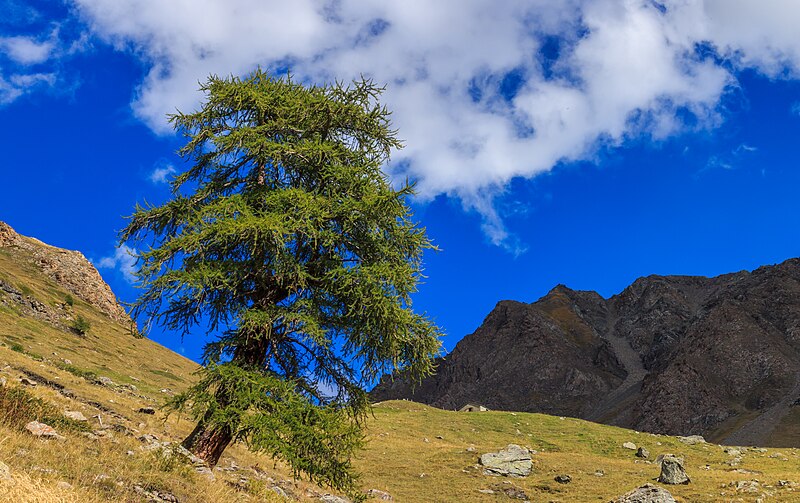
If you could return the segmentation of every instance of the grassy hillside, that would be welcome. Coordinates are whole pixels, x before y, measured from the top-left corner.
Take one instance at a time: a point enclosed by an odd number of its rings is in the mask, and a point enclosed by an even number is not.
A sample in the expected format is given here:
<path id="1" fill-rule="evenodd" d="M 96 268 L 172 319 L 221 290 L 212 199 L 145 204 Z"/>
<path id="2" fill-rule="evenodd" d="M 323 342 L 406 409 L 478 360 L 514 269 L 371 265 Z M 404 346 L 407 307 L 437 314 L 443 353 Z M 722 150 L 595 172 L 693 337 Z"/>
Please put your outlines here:
<path id="1" fill-rule="evenodd" d="M 71 295 L 57 281 L 42 273 L 24 249 L 0 246 L 0 282 L 23 294 L 23 303 L 0 288 L 0 375 L 6 382 L 0 389 L 0 459 L 9 469 L 0 464 L 0 501 L 83 502 L 112 501 L 149 501 L 159 494 L 168 502 L 167 492 L 181 502 L 283 501 L 282 493 L 302 501 L 318 501 L 325 490 L 293 479 L 287 469 L 267 457 L 254 455 L 236 444 L 225 453 L 212 480 L 190 466 L 147 449 L 139 436 L 156 435 L 160 441 L 180 441 L 194 425 L 185 418 L 138 412 L 141 407 L 159 407 L 167 397 L 191 384 L 196 364 L 151 341 L 134 337 L 126 324 L 113 321 L 87 302 Z M 742 449 L 739 455 L 712 444 L 687 445 L 674 438 L 645 434 L 573 419 L 533 414 L 500 412 L 462 413 L 443 411 L 410 402 L 396 401 L 376 405 L 367 430 L 368 445 L 355 462 L 363 474 L 364 488 L 389 492 L 397 502 L 502 501 L 509 498 L 502 491 L 514 486 L 532 501 L 582 502 L 607 501 L 657 477 L 659 469 L 651 460 L 641 460 L 621 445 L 628 440 L 649 449 L 652 458 L 668 451 L 685 457 L 691 484 L 667 488 L 682 502 L 748 501 L 800 501 L 800 453 L 795 449 Z M 479 454 L 499 450 L 512 442 L 536 450 L 533 473 L 525 479 L 506 479 L 484 475 L 476 465 Z M 65 440 L 41 440 L 28 433 L 23 426 L 34 418 L 55 427 Z M 84 337 L 69 329 L 70 321 L 79 315 L 91 322 L 91 328 Z M 80 411 L 89 421 L 81 423 L 62 416 L 64 411 Z M 570 484 L 555 483 L 555 475 L 570 474 Z M 37 309 L 59 314 L 58 320 L 42 316 Z M 21 378 L 36 382 L 36 386 L 22 386 Z M 779 479 L 796 483 L 778 486 Z"/>

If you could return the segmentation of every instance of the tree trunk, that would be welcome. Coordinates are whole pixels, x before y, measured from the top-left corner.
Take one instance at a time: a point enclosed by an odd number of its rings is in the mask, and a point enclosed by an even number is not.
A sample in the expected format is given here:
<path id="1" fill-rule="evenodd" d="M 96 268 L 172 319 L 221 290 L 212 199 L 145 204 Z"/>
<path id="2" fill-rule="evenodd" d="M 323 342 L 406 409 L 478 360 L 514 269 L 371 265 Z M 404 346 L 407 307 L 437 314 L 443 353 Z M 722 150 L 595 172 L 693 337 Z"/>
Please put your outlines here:
<path id="1" fill-rule="evenodd" d="M 184 447 L 207 463 L 210 468 L 216 466 L 223 452 L 232 440 L 232 435 L 226 429 L 210 426 L 206 426 L 207 422 L 205 420 L 201 420 L 190 435 L 181 443 Z"/>

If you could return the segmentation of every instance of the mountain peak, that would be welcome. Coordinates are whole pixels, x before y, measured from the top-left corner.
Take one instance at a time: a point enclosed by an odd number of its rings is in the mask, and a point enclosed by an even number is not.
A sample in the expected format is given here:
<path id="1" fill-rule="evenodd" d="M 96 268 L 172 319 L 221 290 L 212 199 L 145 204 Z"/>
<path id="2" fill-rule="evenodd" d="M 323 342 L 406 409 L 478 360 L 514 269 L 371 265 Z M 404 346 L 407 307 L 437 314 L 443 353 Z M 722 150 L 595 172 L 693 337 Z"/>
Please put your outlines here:
<path id="1" fill-rule="evenodd" d="M 81 252 L 58 248 L 44 243 L 36 239 L 20 235 L 7 223 L 0 221 L 0 249 L 13 253 L 34 266 L 58 285 L 96 308 L 115 321 L 122 322 L 129 322 L 130 318 L 98 271 Z"/>

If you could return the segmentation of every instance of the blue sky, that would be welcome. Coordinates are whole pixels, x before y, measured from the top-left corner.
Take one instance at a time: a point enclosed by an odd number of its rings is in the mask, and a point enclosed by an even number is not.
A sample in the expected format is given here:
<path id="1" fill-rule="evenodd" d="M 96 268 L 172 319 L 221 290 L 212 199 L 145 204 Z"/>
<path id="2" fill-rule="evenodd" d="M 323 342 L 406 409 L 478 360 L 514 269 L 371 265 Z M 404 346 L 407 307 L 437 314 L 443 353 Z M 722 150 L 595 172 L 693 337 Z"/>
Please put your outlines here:
<path id="1" fill-rule="evenodd" d="M 138 293 L 125 271 L 131 261 L 116 245 L 116 235 L 137 202 L 163 202 L 169 195 L 163 178 L 184 166 L 174 153 L 182 141 L 169 131 L 163 115 L 177 108 L 192 110 L 198 102 L 197 83 L 210 73 L 243 74 L 260 64 L 267 68 L 290 68 L 308 83 L 366 75 L 388 85 L 385 100 L 407 145 L 386 169 L 394 176 L 416 178 L 422 193 L 415 203 L 416 216 L 442 251 L 426 256 L 426 278 L 414 303 L 444 327 L 446 350 L 477 327 L 499 299 L 534 301 L 558 283 L 613 296 L 637 277 L 649 274 L 716 274 L 758 267 L 799 255 L 800 188 L 800 42 L 795 35 L 800 9 L 792 2 L 699 1 L 663 2 L 610 0 L 554 2 L 473 2 L 403 3 L 403 8 L 349 0 L 335 3 L 230 1 L 80 0 L 63 2 L 0 1 L 0 114 L 2 133 L 0 217 L 21 232 L 57 246 L 79 250 L 92 260 L 120 298 L 131 302 Z M 185 339 L 154 329 L 152 338 L 195 359 L 203 343 L 202 331 Z"/>

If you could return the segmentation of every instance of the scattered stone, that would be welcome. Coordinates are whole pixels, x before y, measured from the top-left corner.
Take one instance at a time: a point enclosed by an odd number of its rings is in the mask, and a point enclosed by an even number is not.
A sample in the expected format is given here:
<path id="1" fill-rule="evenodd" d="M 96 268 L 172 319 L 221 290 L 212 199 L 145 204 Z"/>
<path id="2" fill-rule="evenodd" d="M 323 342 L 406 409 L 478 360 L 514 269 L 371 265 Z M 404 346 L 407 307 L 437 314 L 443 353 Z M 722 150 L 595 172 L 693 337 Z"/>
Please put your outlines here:
<path id="1" fill-rule="evenodd" d="M 648 450 L 647 449 L 643 447 L 639 447 L 635 455 L 640 458 L 645 459 L 649 458 L 650 454 Z"/>
<path id="2" fill-rule="evenodd" d="M 324 494 L 318 499 L 325 503 L 351 503 L 350 500 L 342 497 L 331 494 Z"/>
<path id="3" fill-rule="evenodd" d="M 438 435 L 434 438 L 442 440 L 445 438 L 443 436 L 439 435 Z"/>
<path id="4" fill-rule="evenodd" d="M 37 421 L 31 421 L 25 425 L 25 429 L 29 431 L 33 435 L 40 438 L 53 438 L 61 440 L 65 440 L 65 438 L 57 433 L 55 429 L 48 425 Z"/>
<path id="5" fill-rule="evenodd" d="M 699 435 L 691 435 L 689 436 L 681 436 L 677 437 L 681 442 L 690 445 L 701 444 L 706 442 L 703 436 Z"/>
<path id="6" fill-rule="evenodd" d="M 646 484 L 619 497 L 610 503 L 676 503 L 676 501 L 668 491 L 662 488 L 650 484 Z"/>
<path id="7" fill-rule="evenodd" d="M 752 493 L 756 493 L 760 492 L 761 488 L 759 482 L 755 480 L 742 480 L 740 481 L 736 481 L 733 485 L 736 491 L 737 492 Z"/>
<path id="8" fill-rule="evenodd" d="M 112 379 L 109 378 L 104 376 L 101 376 L 97 378 L 97 382 L 102 385 L 112 387 L 116 386 Z"/>
<path id="9" fill-rule="evenodd" d="M 658 479 L 658 482 L 666 484 L 687 484 L 691 481 L 685 472 L 683 464 L 683 459 L 670 454 L 659 456 L 659 461 L 661 465 L 661 473 Z"/>
<path id="10" fill-rule="evenodd" d="M 38 384 L 34 381 L 25 377 L 23 377 L 19 379 L 20 383 L 26 386 L 34 387 Z"/>
<path id="11" fill-rule="evenodd" d="M 6 386 L 7 383 L 7 379 L 4 377 L 0 377 L 0 386 Z"/>
<path id="12" fill-rule="evenodd" d="M 68 490 L 72 489 L 73 486 L 67 482 L 63 481 L 59 481 L 56 485 L 59 489 L 64 490 Z"/>
<path id="13" fill-rule="evenodd" d="M 503 484 L 496 484 L 492 485 L 490 489 L 495 493 L 500 493 L 511 499 L 515 499 L 528 501 L 529 499 L 528 495 L 524 491 L 523 489 L 508 482 L 504 482 Z"/>
<path id="14" fill-rule="evenodd" d="M 594 476 L 601 477 L 603 477 L 605 474 L 606 473 L 602 470 L 597 470 L 594 472 Z"/>
<path id="15" fill-rule="evenodd" d="M 471 446 L 466 449 L 466 452 L 475 452 L 476 450 L 477 449 L 473 446 Z"/>
<path id="16" fill-rule="evenodd" d="M 558 475 L 553 479 L 558 483 L 563 484 L 567 484 L 571 482 L 571 476 L 566 474 L 560 474 L 562 475 Z"/>
<path id="17" fill-rule="evenodd" d="M 156 411 L 155 408 L 151 407 L 142 407 L 137 410 L 138 414 L 139 413 L 151 415 L 154 415 Z"/>
<path id="18" fill-rule="evenodd" d="M 742 452 L 740 449 L 732 447 L 728 447 L 724 449 L 724 452 L 731 456 L 732 456 L 736 457 L 741 456 Z"/>
<path id="19" fill-rule="evenodd" d="M 72 365 L 72 361 L 68 359 L 64 359 L 62 360 L 65 365 Z"/>
<path id="20" fill-rule="evenodd" d="M 637 447 L 635 443 L 631 442 L 626 442 L 622 444 L 622 446 L 623 448 L 631 450 L 637 450 Z"/>
<path id="21" fill-rule="evenodd" d="M 0 461 L 0 480 L 8 480 L 12 478 L 11 475 L 11 471 L 8 465 Z"/>
<path id="22" fill-rule="evenodd" d="M 127 450 L 126 453 L 127 456 L 131 456 L 135 455 L 135 452 L 131 450 Z"/>
<path id="23" fill-rule="evenodd" d="M 102 483 L 107 481 L 111 479 L 111 477 L 105 474 L 99 474 L 94 478 L 93 483 L 97 484 L 98 483 Z"/>
<path id="24" fill-rule="evenodd" d="M 368 499 L 375 499 L 385 501 L 393 501 L 393 497 L 387 492 L 376 489 L 370 489 L 366 491 L 366 495 Z"/>
<path id="25" fill-rule="evenodd" d="M 480 456 L 480 464 L 484 466 L 484 474 L 489 475 L 498 475 L 516 477 L 524 477 L 530 475 L 532 468 L 532 462 L 530 452 L 526 449 L 514 444 L 510 444 L 504 449 L 495 453 L 487 453 Z"/>
<path id="26" fill-rule="evenodd" d="M 495 494 L 495 491 L 491 489 L 482 489 L 478 490 L 478 492 L 483 494 L 487 494 L 492 495 L 490 494 Z"/>
<path id="27" fill-rule="evenodd" d="M 796 484 L 794 482 L 787 480 L 778 480 L 777 485 L 779 487 L 794 487 Z"/>
<path id="28" fill-rule="evenodd" d="M 65 417 L 66 417 L 75 421 L 86 422 L 89 420 L 79 411 L 65 411 L 64 413 Z"/>
<path id="29" fill-rule="evenodd" d="M 275 485 L 277 486 L 272 486 L 270 489 L 274 492 L 280 496 L 284 498 L 288 498 L 288 495 L 285 490 L 281 488 L 282 487 Z"/>

